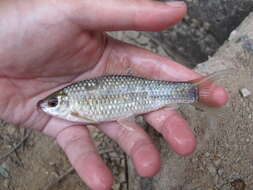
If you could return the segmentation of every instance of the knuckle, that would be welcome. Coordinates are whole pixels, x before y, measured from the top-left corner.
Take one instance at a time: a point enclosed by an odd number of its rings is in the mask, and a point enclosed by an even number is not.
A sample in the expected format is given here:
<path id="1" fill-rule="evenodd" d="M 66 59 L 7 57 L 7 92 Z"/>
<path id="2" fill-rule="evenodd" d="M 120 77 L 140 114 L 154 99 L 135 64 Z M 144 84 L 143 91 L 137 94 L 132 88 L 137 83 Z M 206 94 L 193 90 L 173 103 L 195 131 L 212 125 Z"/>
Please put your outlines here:
<path id="1" fill-rule="evenodd" d="M 88 158 L 94 158 L 98 156 L 98 153 L 94 150 L 88 150 L 90 151 L 83 152 L 73 160 L 73 163 L 78 163 L 82 162 L 80 163 L 84 163 L 86 162 Z"/>
<path id="2" fill-rule="evenodd" d="M 130 155 L 133 156 L 145 147 L 152 146 L 152 142 L 148 141 L 150 140 L 144 139 L 140 139 L 136 141 L 133 145 L 130 150 Z"/>
<path id="3" fill-rule="evenodd" d="M 69 152 L 72 148 L 78 144 L 83 143 L 89 134 L 88 135 L 88 130 L 86 129 L 87 130 L 86 133 L 80 132 L 79 134 L 77 131 L 73 132 L 72 127 L 74 126 L 63 129 L 61 132 L 60 131 L 56 138 L 59 144 L 65 152 Z M 79 126 L 77 126 L 76 128 L 78 131 Z M 79 130 L 83 130 L 83 127 L 82 129 Z"/>

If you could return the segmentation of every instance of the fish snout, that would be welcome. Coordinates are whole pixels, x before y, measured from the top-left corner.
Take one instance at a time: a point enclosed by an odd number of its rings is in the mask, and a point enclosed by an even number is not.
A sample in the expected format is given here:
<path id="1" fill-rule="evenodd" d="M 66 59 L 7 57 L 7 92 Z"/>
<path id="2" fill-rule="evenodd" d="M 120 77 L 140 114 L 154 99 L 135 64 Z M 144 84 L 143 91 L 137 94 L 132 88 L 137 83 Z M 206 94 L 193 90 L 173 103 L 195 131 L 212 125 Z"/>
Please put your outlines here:
<path id="1" fill-rule="evenodd" d="M 47 107 L 48 104 L 46 100 L 40 100 L 37 104 L 38 108 L 44 111 Z"/>

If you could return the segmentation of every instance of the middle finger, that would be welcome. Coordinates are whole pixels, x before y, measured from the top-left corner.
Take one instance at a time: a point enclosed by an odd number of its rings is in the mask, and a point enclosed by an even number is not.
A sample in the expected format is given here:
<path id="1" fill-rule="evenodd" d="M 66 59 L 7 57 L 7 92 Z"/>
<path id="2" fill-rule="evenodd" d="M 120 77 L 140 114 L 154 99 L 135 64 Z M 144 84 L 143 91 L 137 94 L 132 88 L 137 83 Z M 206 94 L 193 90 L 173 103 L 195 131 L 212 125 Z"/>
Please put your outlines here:
<path id="1" fill-rule="evenodd" d="M 149 137 L 146 133 L 141 127 L 136 124 L 132 123 L 131 126 L 132 131 L 122 126 L 116 122 L 111 122 L 107 123 L 99 124 L 98 128 L 111 138 L 117 142 L 121 147 L 131 158 L 139 175 L 145 177 L 149 177 L 155 175 L 160 169 L 160 158 L 159 153 L 155 146 Z"/>

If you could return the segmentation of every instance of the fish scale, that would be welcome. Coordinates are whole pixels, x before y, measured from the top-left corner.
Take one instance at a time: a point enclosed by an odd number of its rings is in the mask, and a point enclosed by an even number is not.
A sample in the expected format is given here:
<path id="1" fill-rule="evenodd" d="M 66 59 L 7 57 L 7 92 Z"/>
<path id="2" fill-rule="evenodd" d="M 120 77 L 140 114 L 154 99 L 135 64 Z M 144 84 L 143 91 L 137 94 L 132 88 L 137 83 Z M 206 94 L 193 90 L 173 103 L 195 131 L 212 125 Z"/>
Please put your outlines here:
<path id="1" fill-rule="evenodd" d="M 128 117 L 132 115 L 136 115 L 156 110 L 162 107 L 169 106 L 180 103 L 195 103 L 198 99 L 198 88 L 190 82 L 172 82 L 156 80 L 151 80 L 139 77 L 122 75 L 115 75 L 111 76 L 104 76 L 78 82 L 70 85 L 56 92 L 45 99 L 43 103 L 57 101 L 57 105 L 55 107 L 45 106 L 43 110 L 49 114 L 73 121 L 82 121 L 94 123 L 97 122 L 110 121 Z"/>

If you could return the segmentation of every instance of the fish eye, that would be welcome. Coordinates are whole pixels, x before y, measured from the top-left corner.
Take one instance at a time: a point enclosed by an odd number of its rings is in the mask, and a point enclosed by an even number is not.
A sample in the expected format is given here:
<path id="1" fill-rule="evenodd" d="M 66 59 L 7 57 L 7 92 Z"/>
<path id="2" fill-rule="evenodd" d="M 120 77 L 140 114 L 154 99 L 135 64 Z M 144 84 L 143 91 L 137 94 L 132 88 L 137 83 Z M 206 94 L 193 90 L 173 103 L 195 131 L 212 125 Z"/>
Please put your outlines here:
<path id="1" fill-rule="evenodd" d="M 56 97 L 51 97 L 48 101 L 48 106 L 51 107 L 56 107 L 58 104 L 58 98 Z"/>

